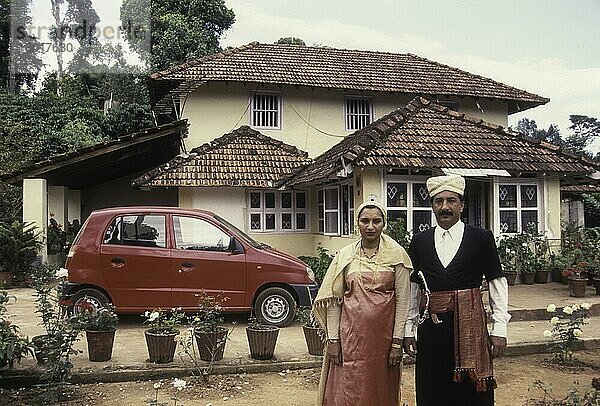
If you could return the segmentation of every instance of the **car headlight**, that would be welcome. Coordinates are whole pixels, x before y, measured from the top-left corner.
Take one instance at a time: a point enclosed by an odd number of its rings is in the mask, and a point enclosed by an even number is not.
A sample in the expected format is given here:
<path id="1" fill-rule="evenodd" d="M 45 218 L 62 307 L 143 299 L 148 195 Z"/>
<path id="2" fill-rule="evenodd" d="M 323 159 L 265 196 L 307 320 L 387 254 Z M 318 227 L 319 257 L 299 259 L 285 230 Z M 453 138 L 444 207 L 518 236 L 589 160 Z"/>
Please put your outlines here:
<path id="1" fill-rule="evenodd" d="M 306 271 L 308 275 L 309 279 L 316 283 L 315 275 L 312 269 L 308 266 L 306 267 Z"/>

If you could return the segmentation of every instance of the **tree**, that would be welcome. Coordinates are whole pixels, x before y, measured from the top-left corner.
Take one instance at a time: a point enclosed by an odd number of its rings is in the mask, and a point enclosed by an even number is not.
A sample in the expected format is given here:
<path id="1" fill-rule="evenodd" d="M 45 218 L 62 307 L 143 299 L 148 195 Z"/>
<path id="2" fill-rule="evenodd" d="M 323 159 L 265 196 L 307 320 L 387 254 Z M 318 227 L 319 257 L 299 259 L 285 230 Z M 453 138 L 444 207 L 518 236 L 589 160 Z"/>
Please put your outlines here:
<path id="1" fill-rule="evenodd" d="M 148 13 L 147 6 L 148 0 L 124 0 L 121 9 L 121 21 L 123 28 L 134 27 L 134 30 L 126 30 L 124 34 L 131 48 L 139 54 L 153 72 L 194 59 L 220 51 L 219 40 L 221 36 L 235 22 L 235 16 L 233 10 L 227 8 L 223 0 L 171 0 L 151 1 L 150 14 L 150 27 L 144 18 Z M 148 53 L 146 48 L 147 42 L 145 38 L 138 34 L 145 31 L 150 32 L 152 52 Z"/>
<path id="2" fill-rule="evenodd" d="M 542 140 L 558 145 L 562 145 L 562 140 L 560 136 L 560 132 L 558 126 L 552 123 L 547 130 L 542 130 L 538 129 L 537 123 L 533 119 L 523 118 L 517 124 L 516 130 L 519 132 L 527 135 L 538 140 Z"/>
<path id="3" fill-rule="evenodd" d="M 565 139 L 565 147 L 575 153 L 583 155 L 590 158 L 594 158 L 590 152 L 585 149 L 592 142 L 594 138 L 600 136 L 600 121 L 595 118 L 582 115 L 570 115 L 571 126 L 569 128 L 574 132 Z"/>
<path id="4" fill-rule="evenodd" d="M 283 44 L 302 45 L 306 45 L 304 41 L 302 39 L 295 37 L 283 37 L 281 38 L 274 43 L 277 44 Z"/>

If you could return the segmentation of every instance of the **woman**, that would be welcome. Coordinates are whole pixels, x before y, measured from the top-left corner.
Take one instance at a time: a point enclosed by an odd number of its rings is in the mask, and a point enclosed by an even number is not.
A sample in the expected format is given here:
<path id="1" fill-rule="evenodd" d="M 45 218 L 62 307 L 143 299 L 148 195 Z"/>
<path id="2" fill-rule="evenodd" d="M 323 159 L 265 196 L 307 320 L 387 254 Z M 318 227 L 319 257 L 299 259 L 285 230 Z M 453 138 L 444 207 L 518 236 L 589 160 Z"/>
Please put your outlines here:
<path id="1" fill-rule="evenodd" d="M 357 218 L 361 239 L 341 249 L 332 262 L 326 274 L 314 304 L 313 310 L 316 318 L 326 333 L 327 342 L 319 389 L 319 405 L 333 406 L 352 405 L 400 405 L 400 383 L 402 363 L 402 339 L 408 310 L 410 288 L 409 277 L 412 264 L 405 250 L 389 236 L 382 234 L 386 226 L 386 210 L 379 202 L 367 201 L 357 208 Z"/>

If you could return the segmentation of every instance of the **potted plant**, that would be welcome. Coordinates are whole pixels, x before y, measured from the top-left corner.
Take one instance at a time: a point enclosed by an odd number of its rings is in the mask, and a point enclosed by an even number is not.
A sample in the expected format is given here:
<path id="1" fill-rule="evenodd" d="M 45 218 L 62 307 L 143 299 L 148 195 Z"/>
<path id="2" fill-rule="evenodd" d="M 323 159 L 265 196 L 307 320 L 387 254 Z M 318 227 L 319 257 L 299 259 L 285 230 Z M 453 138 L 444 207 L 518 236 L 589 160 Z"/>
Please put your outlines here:
<path id="1" fill-rule="evenodd" d="M 313 315 L 310 307 L 305 307 L 301 308 L 298 308 L 296 312 L 296 320 L 303 324 L 302 326 L 309 354 L 312 355 L 323 355 L 324 342 L 323 339 L 324 335 L 322 330 L 316 321 Z"/>
<path id="2" fill-rule="evenodd" d="M 198 312 L 190 319 L 190 325 L 194 332 L 194 335 L 201 360 L 212 362 L 222 360 L 226 342 L 229 336 L 229 331 L 226 327 L 222 326 L 224 319 L 221 314 L 222 310 L 222 304 L 228 300 L 222 293 L 215 295 L 209 295 L 203 290 L 197 295 L 199 299 Z"/>
<path id="3" fill-rule="evenodd" d="M 497 248 L 498 254 L 501 264 L 503 274 L 506 278 L 509 286 L 514 286 L 517 275 L 516 260 L 518 239 L 513 235 L 503 235 L 497 239 Z"/>
<path id="4" fill-rule="evenodd" d="M 532 244 L 534 256 L 535 278 L 535 283 L 543 284 L 548 282 L 548 275 L 550 271 L 550 247 L 548 241 L 546 237 L 542 235 L 537 235 L 533 240 L 533 244 Z"/>
<path id="5" fill-rule="evenodd" d="M 6 317 L 6 305 L 11 297 L 16 300 L 16 298 L 9 296 L 6 291 L 0 291 L 0 367 L 8 365 L 11 370 L 16 362 L 20 362 L 24 355 L 31 354 L 33 357 L 33 352 L 31 344 L 28 339 L 20 334 L 19 327 L 12 323 L 10 319 Z"/>
<path id="6" fill-rule="evenodd" d="M 82 327 L 86 332 L 86 336 L 88 347 L 88 352 L 89 360 L 95 362 L 107 361 L 111 359 L 115 333 L 119 320 L 112 305 L 98 309 L 93 306 L 85 307 L 85 300 L 78 305 L 81 307 L 80 318 Z"/>
<path id="7" fill-rule="evenodd" d="M 251 316 L 248 321 L 248 324 L 246 330 L 251 357 L 260 360 L 267 360 L 273 358 L 275 348 L 279 331 L 279 327 L 272 325 L 261 324 L 256 318 Z"/>
<path id="8" fill-rule="evenodd" d="M 148 324 L 149 328 L 145 332 L 145 336 L 149 357 L 148 361 L 156 363 L 165 363 L 173 361 L 177 343 L 175 338 L 179 333 L 179 329 L 186 315 L 178 308 L 174 308 L 170 310 L 165 310 L 159 308 L 141 314 L 147 319 L 143 322 Z"/>
<path id="9" fill-rule="evenodd" d="M 569 267 L 563 271 L 563 276 L 569 278 L 570 296 L 575 297 L 585 297 L 586 290 L 587 284 L 587 276 L 586 274 L 588 263 L 583 261 L 581 261 L 576 264 Z"/>
<path id="10" fill-rule="evenodd" d="M 10 287 L 13 283 L 13 278 L 18 283 L 22 282 L 31 270 L 31 266 L 38 254 L 38 250 L 42 245 L 38 238 L 40 234 L 36 229 L 34 224 L 15 221 L 9 224 L 4 222 L 0 222 L 0 287 Z"/>

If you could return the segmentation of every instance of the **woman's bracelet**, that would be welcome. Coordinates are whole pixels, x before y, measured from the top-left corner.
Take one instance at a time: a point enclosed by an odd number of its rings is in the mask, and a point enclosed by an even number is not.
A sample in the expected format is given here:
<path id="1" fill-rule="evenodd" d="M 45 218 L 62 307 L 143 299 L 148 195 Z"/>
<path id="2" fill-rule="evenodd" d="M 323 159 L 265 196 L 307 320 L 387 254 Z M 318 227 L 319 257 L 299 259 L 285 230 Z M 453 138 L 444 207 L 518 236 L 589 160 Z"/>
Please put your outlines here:
<path id="1" fill-rule="evenodd" d="M 391 348 L 400 349 L 402 349 L 403 348 L 401 344 L 396 343 L 392 343 L 391 346 Z"/>
<path id="2" fill-rule="evenodd" d="M 338 339 L 340 338 L 328 338 L 327 341 L 327 343 L 333 343 L 341 341 Z"/>

